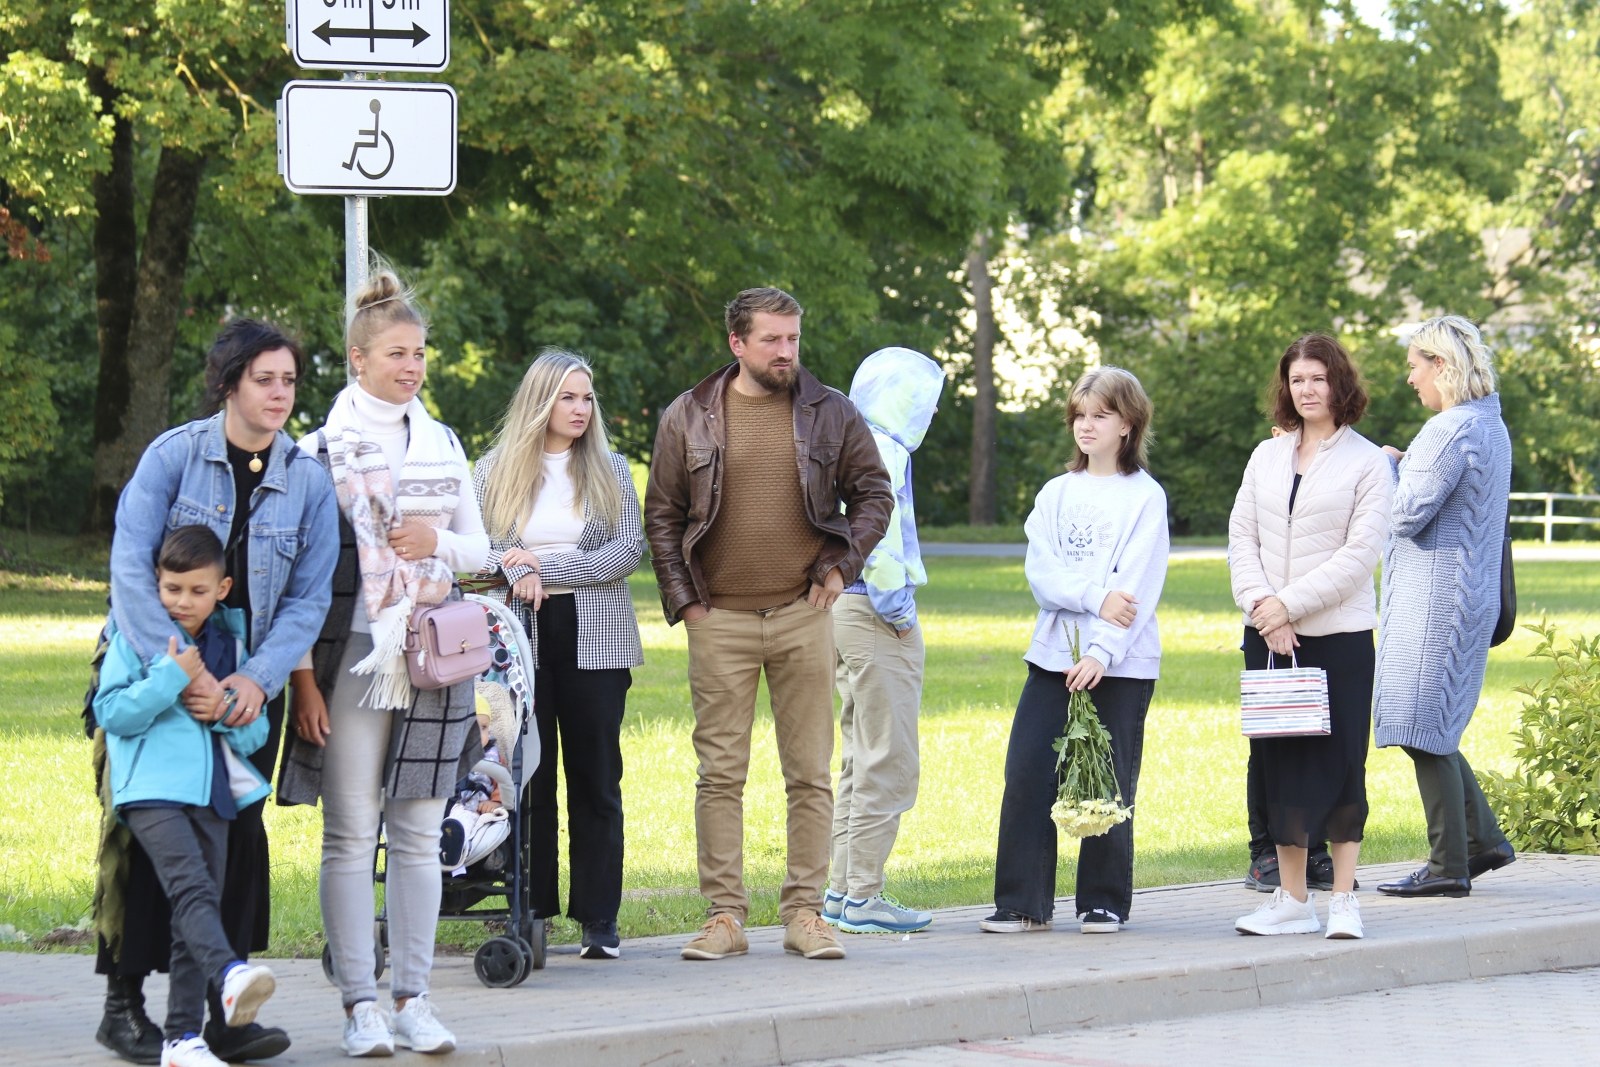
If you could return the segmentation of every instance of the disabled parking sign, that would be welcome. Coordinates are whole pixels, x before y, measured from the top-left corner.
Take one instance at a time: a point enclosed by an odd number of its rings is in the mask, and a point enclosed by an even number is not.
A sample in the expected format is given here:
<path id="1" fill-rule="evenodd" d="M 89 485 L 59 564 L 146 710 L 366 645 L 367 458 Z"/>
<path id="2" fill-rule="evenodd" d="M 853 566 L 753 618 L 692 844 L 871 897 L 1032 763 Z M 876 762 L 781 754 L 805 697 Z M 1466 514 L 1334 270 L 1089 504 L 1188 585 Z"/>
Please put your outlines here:
<path id="1" fill-rule="evenodd" d="M 457 97 L 451 85 L 360 81 L 292 81 L 285 88 L 277 108 L 279 169 L 290 191 L 303 194 L 370 195 L 448 195 L 456 185 Z"/>

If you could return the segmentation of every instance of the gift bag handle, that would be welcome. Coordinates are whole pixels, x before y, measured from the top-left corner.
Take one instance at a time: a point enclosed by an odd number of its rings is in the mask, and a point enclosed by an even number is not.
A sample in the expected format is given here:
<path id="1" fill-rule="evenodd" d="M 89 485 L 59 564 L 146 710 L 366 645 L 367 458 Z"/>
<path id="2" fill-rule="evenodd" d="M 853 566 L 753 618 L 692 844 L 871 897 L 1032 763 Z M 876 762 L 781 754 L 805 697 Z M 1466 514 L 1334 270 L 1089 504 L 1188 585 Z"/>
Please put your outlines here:
<path id="1" fill-rule="evenodd" d="M 1267 669 L 1270 670 L 1274 669 L 1274 659 L 1275 653 L 1269 649 L 1269 655 Z M 1291 667 L 1298 670 L 1297 656 L 1295 652 L 1291 651 Z"/>

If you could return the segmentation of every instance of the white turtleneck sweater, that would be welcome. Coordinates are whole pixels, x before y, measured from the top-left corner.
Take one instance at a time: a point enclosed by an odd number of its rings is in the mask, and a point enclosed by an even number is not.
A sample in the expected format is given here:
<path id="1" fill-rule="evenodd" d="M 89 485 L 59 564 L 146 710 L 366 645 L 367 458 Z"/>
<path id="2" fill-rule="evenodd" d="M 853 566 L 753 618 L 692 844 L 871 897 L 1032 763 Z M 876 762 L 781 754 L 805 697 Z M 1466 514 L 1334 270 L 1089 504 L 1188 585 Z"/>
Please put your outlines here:
<path id="1" fill-rule="evenodd" d="M 543 481 L 539 494 L 518 530 L 520 540 L 527 549 L 542 558 L 552 554 L 576 552 L 585 526 L 580 508 L 574 508 L 574 489 L 569 470 L 572 452 L 570 448 L 564 452 L 543 454 Z M 574 592 L 571 586 L 546 586 L 545 591 L 550 594 L 561 594 Z"/>
<path id="2" fill-rule="evenodd" d="M 434 555 L 443 560 L 456 572 L 473 574 L 480 570 L 487 560 L 490 546 L 470 479 L 467 457 L 457 447 L 457 454 L 462 464 L 463 478 L 459 499 L 449 528 L 435 530 L 438 542 Z M 409 436 L 405 405 L 395 405 L 379 399 L 358 386 L 352 394 L 353 406 L 360 418 L 363 438 L 381 447 L 387 464 L 396 477 L 403 468 Z M 370 622 L 363 607 L 352 620 L 352 631 L 370 633 Z"/>

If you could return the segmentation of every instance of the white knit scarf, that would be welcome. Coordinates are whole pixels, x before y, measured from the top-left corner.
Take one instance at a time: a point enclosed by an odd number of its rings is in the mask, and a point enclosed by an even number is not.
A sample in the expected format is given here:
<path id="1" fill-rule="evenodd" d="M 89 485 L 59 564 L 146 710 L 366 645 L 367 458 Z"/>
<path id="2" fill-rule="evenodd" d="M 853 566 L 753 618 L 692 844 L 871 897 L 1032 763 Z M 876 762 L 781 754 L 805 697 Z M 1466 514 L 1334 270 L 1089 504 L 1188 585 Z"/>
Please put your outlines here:
<path id="1" fill-rule="evenodd" d="M 403 655 L 407 627 L 413 608 L 441 603 L 451 590 L 455 576 L 448 565 L 436 556 L 414 561 L 401 559 L 388 544 L 389 532 L 407 522 L 439 529 L 449 528 L 466 474 L 448 431 L 430 416 L 419 399 L 413 398 L 405 410 L 410 430 L 404 463 L 397 483 L 378 444 L 363 439 L 361 419 L 354 405 L 353 391 L 361 387 L 353 382 L 338 395 L 324 428 L 338 504 L 355 535 L 362 582 L 362 594 L 372 631 L 374 651 L 353 667 L 351 673 L 376 675 L 362 701 L 373 708 L 408 708 L 414 698 Z"/>

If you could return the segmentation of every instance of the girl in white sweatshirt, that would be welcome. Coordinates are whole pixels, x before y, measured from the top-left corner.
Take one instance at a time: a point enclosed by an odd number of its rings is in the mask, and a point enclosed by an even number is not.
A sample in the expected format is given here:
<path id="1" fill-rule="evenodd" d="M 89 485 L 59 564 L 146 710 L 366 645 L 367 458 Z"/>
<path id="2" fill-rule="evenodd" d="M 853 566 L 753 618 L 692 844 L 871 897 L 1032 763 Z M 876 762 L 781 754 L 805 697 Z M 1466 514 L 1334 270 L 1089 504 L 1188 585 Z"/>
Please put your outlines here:
<path id="1" fill-rule="evenodd" d="M 1087 688 L 1098 716 L 1111 735 L 1112 759 L 1124 805 L 1134 805 L 1146 715 L 1160 667 L 1160 643 L 1155 611 L 1165 579 L 1169 545 L 1165 491 L 1147 472 L 1146 439 L 1152 405 L 1137 379 L 1125 370 L 1106 366 L 1087 372 L 1073 387 L 1067 411 L 1078 451 L 1067 473 L 1045 484 L 1025 525 L 1028 541 L 1025 572 L 1040 610 L 1028 653 L 1029 675 L 1019 700 L 1009 741 L 996 868 L 995 914 L 979 923 L 984 931 L 1006 933 L 1045 929 L 1052 925 L 1057 857 L 1057 830 L 1049 814 L 1058 792 L 1054 742 L 1065 733 L 1070 692 Z M 1075 907 L 1083 933 L 1115 933 L 1131 912 L 1134 826 L 1131 819 L 1080 843 Z M 1070 643 L 1076 628 L 1082 656 L 1074 662 Z"/>

